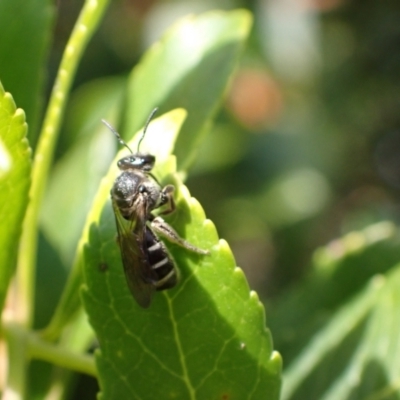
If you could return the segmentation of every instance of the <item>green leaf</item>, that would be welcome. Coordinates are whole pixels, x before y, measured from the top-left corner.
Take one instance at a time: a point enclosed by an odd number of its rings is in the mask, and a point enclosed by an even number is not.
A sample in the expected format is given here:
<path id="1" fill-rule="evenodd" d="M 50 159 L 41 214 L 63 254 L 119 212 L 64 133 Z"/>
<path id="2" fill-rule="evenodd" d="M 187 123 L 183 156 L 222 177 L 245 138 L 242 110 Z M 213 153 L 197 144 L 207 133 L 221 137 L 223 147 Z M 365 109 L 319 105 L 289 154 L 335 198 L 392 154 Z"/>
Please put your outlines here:
<path id="1" fill-rule="evenodd" d="M 71 98 L 70 112 L 66 119 L 67 123 L 65 133 L 68 138 L 75 137 L 75 142 L 69 146 L 68 150 L 52 169 L 42 207 L 40 218 L 41 226 L 48 240 L 58 251 L 62 257 L 65 265 L 71 265 L 83 227 L 101 179 L 107 171 L 114 156 L 117 143 L 114 136 L 101 122 L 102 118 L 108 119 L 113 117 L 121 107 L 122 97 L 125 79 L 107 78 L 92 82 L 82 87 Z M 74 186 L 74 191 L 68 190 L 72 182 Z"/>
<path id="2" fill-rule="evenodd" d="M 309 344 L 285 373 L 283 399 L 318 399 L 325 400 L 348 399 L 396 399 L 400 393 L 399 385 L 400 355 L 398 346 L 400 334 L 400 298 L 399 294 L 400 278 L 400 267 L 398 266 L 384 276 L 376 276 L 362 293 L 342 307 L 327 325 L 313 337 Z"/>
<path id="3" fill-rule="evenodd" d="M 180 21 L 167 32 L 162 39 L 153 46 L 133 71 L 129 83 L 126 114 L 126 127 L 128 132 L 135 132 L 143 125 L 147 117 L 155 106 L 160 107 L 160 114 L 180 106 L 189 112 L 174 150 L 179 163 L 179 169 L 186 169 L 192 161 L 195 150 L 202 135 L 206 130 L 219 105 L 229 79 L 232 74 L 251 24 L 251 16 L 245 9 L 226 12 L 214 11 L 197 16 L 190 16 Z"/>
<path id="4" fill-rule="evenodd" d="M 48 0 L 1 0 L 0 5 L 0 24 L 1 28 L 0 47 L 0 78 L 7 91 L 12 93 L 17 104 L 25 111 L 30 130 L 29 134 L 31 143 L 35 143 L 39 119 L 42 112 L 43 92 L 45 81 L 45 72 L 46 58 L 50 43 L 50 36 L 53 18 L 53 4 Z"/>
<path id="5" fill-rule="evenodd" d="M 10 155 L 2 141 L 0 139 L 0 179 L 4 177 L 7 174 L 11 167 L 11 159 Z"/>
<path id="6" fill-rule="evenodd" d="M 109 190 L 117 173 L 115 164 L 103 182 L 92 210 L 90 232 L 85 250 L 83 302 L 100 343 L 97 359 L 102 396 L 106 399 L 173 399 L 279 399 L 281 360 L 279 354 L 273 351 L 271 336 L 265 325 L 264 309 L 254 292 L 250 292 L 242 271 L 237 267 L 228 245 L 218 238 L 214 225 L 205 216 L 201 207 L 177 178 L 174 172 L 174 158 L 168 157 L 184 114 L 179 109 L 151 122 L 145 141 L 156 155 L 158 168 L 155 172 L 158 180 L 175 184 L 177 209 L 167 220 L 183 238 L 201 248 L 210 249 L 211 255 L 201 256 L 166 243 L 180 270 L 181 282 L 176 288 L 156 294 L 150 309 L 144 310 L 138 306 L 129 292 L 121 263 L 120 253 L 115 239 L 116 229 L 109 198 Z"/>
<path id="7" fill-rule="evenodd" d="M 18 249 L 18 245 L 22 227 L 22 223 L 28 202 L 28 194 L 30 183 L 31 157 L 31 153 L 28 142 L 26 138 L 27 130 L 27 126 L 24 113 L 21 109 L 17 109 L 11 95 L 5 92 L 0 82 L 0 138 L 9 157 L 9 168 L 0 179 L 0 216 L 0 241 L 1 245 L 0 254 L 0 310 L 3 309 L 5 297 L 10 280 L 15 270 L 15 266 Z"/>
<path id="8" fill-rule="evenodd" d="M 59 147 L 64 151 L 76 142 L 84 137 L 91 137 L 94 131 L 99 128 L 101 119 L 105 119 L 114 122 L 119 118 L 126 90 L 127 80 L 127 76 L 111 76 L 92 80 L 80 86 L 75 90 L 72 93 L 66 109 L 65 121 L 60 138 L 61 143 Z"/>
<path id="9" fill-rule="evenodd" d="M 269 322 L 272 331 L 280 334 L 276 336 L 276 345 L 282 353 L 287 365 L 307 346 L 312 336 L 327 323 L 334 313 L 354 296 L 362 290 L 370 279 L 378 273 L 384 274 L 397 263 L 400 257 L 400 243 L 396 226 L 390 222 L 382 222 L 370 226 L 361 231 L 352 232 L 322 248 L 318 249 L 315 253 L 311 273 L 295 289 L 285 293 L 269 307 L 270 311 Z"/>

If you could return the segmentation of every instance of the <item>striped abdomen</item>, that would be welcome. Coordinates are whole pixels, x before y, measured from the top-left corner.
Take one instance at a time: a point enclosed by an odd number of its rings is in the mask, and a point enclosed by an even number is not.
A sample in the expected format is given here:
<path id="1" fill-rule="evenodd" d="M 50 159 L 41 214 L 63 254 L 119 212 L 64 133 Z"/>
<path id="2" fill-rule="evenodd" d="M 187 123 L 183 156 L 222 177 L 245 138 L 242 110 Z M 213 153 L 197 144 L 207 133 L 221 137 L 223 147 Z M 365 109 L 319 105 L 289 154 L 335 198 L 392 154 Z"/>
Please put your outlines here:
<path id="1" fill-rule="evenodd" d="M 157 290 L 160 291 L 174 287 L 178 281 L 177 271 L 173 261 L 169 255 L 163 242 L 160 241 L 155 235 L 150 228 L 146 227 L 144 248 L 146 252 L 146 257 L 151 269 L 155 275 L 155 280 L 154 284 Z"/>

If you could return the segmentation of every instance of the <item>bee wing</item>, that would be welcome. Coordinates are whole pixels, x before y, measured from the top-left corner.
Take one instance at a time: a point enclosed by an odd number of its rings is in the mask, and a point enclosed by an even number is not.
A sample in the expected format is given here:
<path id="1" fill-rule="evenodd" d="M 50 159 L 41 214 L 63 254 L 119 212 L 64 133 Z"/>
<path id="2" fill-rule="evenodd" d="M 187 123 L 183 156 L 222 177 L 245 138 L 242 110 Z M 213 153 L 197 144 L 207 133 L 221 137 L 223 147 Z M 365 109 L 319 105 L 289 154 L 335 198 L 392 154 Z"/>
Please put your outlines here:
<path id="1" fill-rule="evenodd" d="M 146 225 L 146 220 L 144 215 L 136 215 L 136 218 L 131 221 L 126 221 L 122 216 L 117 206 L 113 200 L 113 207 L 115 216 L 118 235 L 118 239 L 126 280 L 129 288 L 133 296 L 139 305 L 144 308 L 149 307 L 155 288 L 153 283 L 155 280 L 154 274 L 144 252 L 144 240 Z"/>

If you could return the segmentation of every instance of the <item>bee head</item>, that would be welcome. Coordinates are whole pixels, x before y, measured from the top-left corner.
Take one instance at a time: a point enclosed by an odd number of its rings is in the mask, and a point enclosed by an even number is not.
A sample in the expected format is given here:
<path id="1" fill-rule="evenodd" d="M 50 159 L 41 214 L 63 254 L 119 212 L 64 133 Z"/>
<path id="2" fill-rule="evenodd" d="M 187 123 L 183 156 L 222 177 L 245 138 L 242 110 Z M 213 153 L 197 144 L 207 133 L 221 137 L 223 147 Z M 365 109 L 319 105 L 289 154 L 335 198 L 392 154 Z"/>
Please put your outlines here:
<path id="1" fill-rule="evenodd" d="M 155 156 L 148 154 L 131 154 L 119 160 L 117 164 L 120 170 L 135 169 L 139 169 L 143 171 L 148 172 L 152 169 L 155 163 Z"/>
<path id="2" fill-rule="evenodd" d="M 120 135 L 107 121 L 103 120 L 102 121 L 114 134 L 119 142 L 123 145 L 130 151 L 131 155 L 124 157 L 119 160 L 117 164 L 120 170 L 137 169 L 145 172 L 149 172 L 153 167 L 155 163 L 155 156 L 148 154 L 141 154 L 139 151 L 140 145 L 146 133 L 149 124 L 153 116 L 157 112 L 158 108 L 155 108 L 152 112 L 148 118 L 144 127 L 142 135 L 139 140 L 136 154 L 135 152 L 134 154 L 131 149 L 126 142 L 122 139 Z"/>

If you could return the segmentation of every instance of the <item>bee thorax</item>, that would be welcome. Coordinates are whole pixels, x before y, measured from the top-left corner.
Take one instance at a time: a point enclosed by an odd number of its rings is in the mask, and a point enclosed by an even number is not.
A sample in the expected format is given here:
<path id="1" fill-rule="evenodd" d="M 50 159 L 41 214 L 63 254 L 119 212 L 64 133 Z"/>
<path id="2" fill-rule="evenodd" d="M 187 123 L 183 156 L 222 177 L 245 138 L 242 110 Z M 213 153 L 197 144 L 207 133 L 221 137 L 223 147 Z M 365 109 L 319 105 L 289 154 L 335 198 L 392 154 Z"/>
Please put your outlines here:
<path id="1" fill-rule="evenodd" d="M 137 193 L 138 187 L 143 180 L 143 176 L 134 171 L 123 171 L 118 177 L 115 181 L 111 191 L 111 195 L 116 201 L 118 205 L 124 202 L 131 202 L 132 197 Z"/>
<path id="2" fill-rule="evenodd" d="M 130 219 L 133 213 L 139 208 L 143 209 L 143 211 L 154 209 L 159 201 L 160 195 L 160 189 L 158 185 L 147 177 L 143 172 L 131 169 L 122 172 L 115 181 L 111 191 L 111 196 L 121 213 L 125 219 Z"/>

